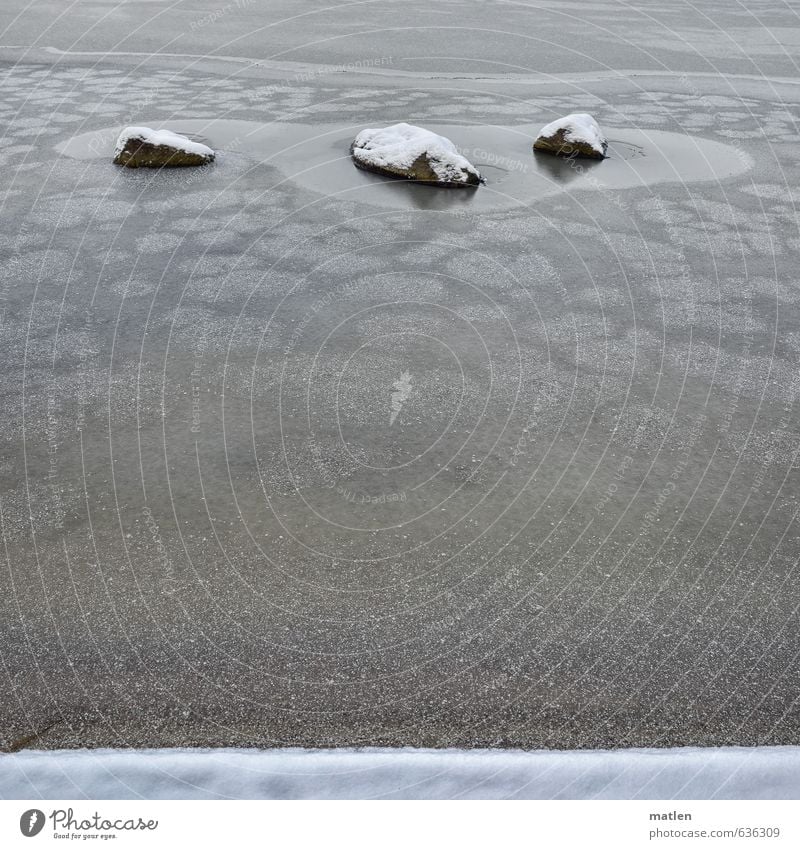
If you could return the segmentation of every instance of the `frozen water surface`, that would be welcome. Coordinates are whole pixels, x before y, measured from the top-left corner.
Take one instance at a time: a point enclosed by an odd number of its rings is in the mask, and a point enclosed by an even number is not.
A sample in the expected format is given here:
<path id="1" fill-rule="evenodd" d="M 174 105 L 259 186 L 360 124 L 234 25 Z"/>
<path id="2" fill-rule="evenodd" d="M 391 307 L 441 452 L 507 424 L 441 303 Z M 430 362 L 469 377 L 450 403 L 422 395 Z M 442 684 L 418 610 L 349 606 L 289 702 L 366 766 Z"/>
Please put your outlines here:
<path id="1" fill-rule="evenodd" d="M 2 232 L 2 515 L 7 591 L 0 596 L 0 743 L 4 748 L 98 746 L 504 746 L 544 748 L 798 743 L 798 357 L 798 136 L 797 31 L 791 11 L 761 4 L 564 3 L 556 10 L 508 3 L 387 3 L 321 8 L 306 2 L 232 5 L 84 2 L 69 11 L 11 0 L 2 9 Z M 408 121 L 448 136 L 487 177 L 487 185 L 459 195 L 383 181 L 352 167 L 346 148 L 359 129 Z M 213 166 L 162 173 L 117 169 L 103 153 L 126 124 L 167 127 L 220 149 Z M 611 159 L 583 166 L 532 156 L 534 132 L 561 114 L 590 111 L 609 134 Z"/>

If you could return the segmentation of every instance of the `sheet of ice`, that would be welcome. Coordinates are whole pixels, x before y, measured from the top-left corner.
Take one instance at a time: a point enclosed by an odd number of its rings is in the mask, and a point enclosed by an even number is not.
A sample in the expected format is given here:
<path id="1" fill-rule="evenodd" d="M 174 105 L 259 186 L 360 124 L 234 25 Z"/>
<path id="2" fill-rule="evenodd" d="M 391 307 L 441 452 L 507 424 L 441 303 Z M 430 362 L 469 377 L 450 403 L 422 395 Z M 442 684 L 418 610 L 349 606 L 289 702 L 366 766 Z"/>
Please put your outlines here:
<path id="1" fill-rule="evenodd" d="M 206 749 L 31 751 L 0 755 L 0 797 L 8 799 L 144 798 L 363 798 L 674 799 L 800 799 L 800 747 L 761 747 L 757 748 L 659 749 L 600 751 L 438 750 L 422 749 L 270 749 Z"/>
<path id="2" fill-rule="evenodd" d="M 409 168 L 420 155 L 426 154 L 433 170 L 442 182 L 465 182 L 465 173 L 481 178 L 479 172 L 464 156 L 460 155 L 452 141 L 445 137 L 419 127 L 405 123 L 400 123 L 381 129 L 365 129 L 358 134 L 353 144 L 353 157 L 367 167 L 405 169 Z"/>
<path id="3" fill-rule="evenodd" d="M 116 143 L 115 154 L 121 153 L 129 139 L 137 139 L 155 146 L 164 145 L 186 152 L 206 156 L 214 156 L 214 151 L 207 146 L 166 129 L 154 129 L 142 126 L 128 126 L 120 134 Z"/>
<path id="4" fill-rule="evenodd" d="M 565 140 L 569 142 L 581 142 L 589 145 L 600 153 L 605 153 L 607 142 L 596 120 L 590 115 L 586 113 L 574 113 L 550 122 L 540 130 L 539 137 L 549 138 L 561 129 L 565 130 Z"/>

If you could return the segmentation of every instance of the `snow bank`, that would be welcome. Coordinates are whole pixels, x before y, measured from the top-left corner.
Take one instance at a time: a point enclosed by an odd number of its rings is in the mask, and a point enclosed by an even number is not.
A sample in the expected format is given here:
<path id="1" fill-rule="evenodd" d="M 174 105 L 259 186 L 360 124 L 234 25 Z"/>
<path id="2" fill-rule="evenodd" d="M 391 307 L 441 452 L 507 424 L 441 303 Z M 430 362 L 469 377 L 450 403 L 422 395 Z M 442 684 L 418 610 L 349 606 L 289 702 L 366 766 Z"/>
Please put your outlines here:
<path id="1" fill-rule="evenodd" d="M 210 158 L 214 158 L 214 151 L 206 145 L 193 141 L 186 137 L 166 129 L 155 130 L 147 127 L 139 126 L 131 126 L 124 129 L 120 134 L 116 143 L 115 154 L 120 154 L 124 149 L 126 144 L 132 140 L 140 141 L 155 146 L 167 146 L 188 153 Z"/>
<path id="2" fill-rule="evenodd" d="M 534 144 L 534 148 L 560 152 L 556 149 L 569 144 L 585 155 L 593 155 L 599 158 L 603 158 L 607 149 L 607 142 L 596 120 L 590 115 L 586 113 L 575 113 L 556 120 L 544 126 L 541 130 Z"/>
<path id="3" fill-rule="evenodd" d="M 656 799 L 800 799 L 800 747 L 528 752 L 501 750 L 349 749 L 322 750 L 278 749 L 269 750 L 217 749 L 30 751 L 0 755 L 0 797 L 8 799 L 102 799 L 311 798 L 318 799 L 379 798 Z"/>
<path id="4" fill-rule="evenodd" d="M 356 164 L 366 169 L 425 182 L 435 182 L 441 185 L 476 185 L 482 181 L 480 173 L 466 158 L 459 154 L 455 145 L 449 139 L 419 127 L 405 123 L 399 123 L 382 129 L 366 129 L 359 133 L 353 143 L 351 151 Z M 414 171 L 421 166 L 431 174 L 419 174 Z"/>

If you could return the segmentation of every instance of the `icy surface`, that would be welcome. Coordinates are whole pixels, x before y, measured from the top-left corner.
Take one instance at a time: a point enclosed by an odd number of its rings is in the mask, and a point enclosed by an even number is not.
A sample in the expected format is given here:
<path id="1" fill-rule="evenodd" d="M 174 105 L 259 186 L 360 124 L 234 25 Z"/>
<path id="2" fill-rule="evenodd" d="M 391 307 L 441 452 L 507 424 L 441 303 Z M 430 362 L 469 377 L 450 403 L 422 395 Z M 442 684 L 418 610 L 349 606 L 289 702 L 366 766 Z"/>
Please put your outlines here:
<path id="1" fill-rule="evenodd" d="M 214 157 L 214 151 L 204 144 L 193 141 L 186 137 L 166 129 L 153 129 L 142 126 L 131 126 L 125 128 L 120 134 L 116 142 L 115 153 L 121 153 L 127 142 L 132 139 L 137 139 L 155 146 L 164 145 L 178 150 L 203 156 Z"/>
<path id="2" fill-rule="evenodd" d="M 629 5 L 587 0 L 571 18 L 555 8 L 507 7 L 498 33 L 496 4 L 459 4 L 460 38 L 443 40 L 441 9 L 421 2 L 344 7 L 294 0 L 262 4 L 242 4 L 212 23 L 220 0 L 193 0 L 190 10 L 134 1 L 109 16 L 106 0 L 77 3 L 53 25 L 53 5 L 8 0 L 7 61 L 3 68 L 3 228 L 0 440 L 5 592 L 0 593 L 0 747 L 20 746 L 35 733 L 37 746 L 354 745 L 573 747 L 800 744 L 797 497 L 800 485 L 800 333 L 796 17 L 789 8 L 771 10 L 768 28 L 723 0 L 701 0 L 663 18 L 631 15 Z M 450 137 L 488 179 L 478 192 L 445 192 L 372 178 L 353 166 L 348 147 L 359 130 L 406 120 Z M 218 168 L 143 174 L 113 167 L 108 157 L 121 127 L 168 126 L 225 151 Z M 644 158 L 582 162 L 532 155 L 530 139 L 551 116 L 591 112 L 610 134 L 611 157 L 628 140 L 644 147 Z M 85 133 L 103 156 L 90 161 L 54 155 L 54 145 Z M 674 179 L 641 180 L 656 146 L 674 167 Z M 732 147 L 748 167 L 732 171 L 704 143 Z M 393 423 L 395 382 L 406 372 L 412 387 Z M 252 144 L 251 121 L 276 129 L 268 148 Z M 223 145 L 202 123 L 239 122 Z M 340 162 L 341 183 L 315 178 L 330 160 Z M 535 195 L 521 189 L 544 176 L 560 190 Z M 301 132 L 319 143 L 290 153 Z M 469 137 L 462 126 L 505 130 Z M 662 143 L 680 133 L 682 155 Z"/>
<path id="3" fill-rule="evenodd" d="M 0 757 L 0 798 L 248 798 L 440 798 L 493 799 L 800 799 L 800 750 L 796 747 L 672 749 L 561 752 L 498 750 L 367 749 L 363 750 L 243 749 L 191 750 L 187 749 L 129 750 L 28 751 Z"/>
<path id="4" fill-rule="evenodd" d="M 455 145 L 447 138 L 419 127 L 404 123 L 400 123 L 381 129 L 365 129 L 358 134 L 353 145 L 353 156 L 362 165 L 377 169 L 406 170 L 422 155 L 426 155 L 433 171 L 441 182 L 465 182 L 468 174 L 480 178 L 479 172 L 465 157 L 459 154 Z"/>
<path id="5" fill-rule="evenodd" d="M 590 115 L 586 113 L 574 113 L 553 121 L 544 126 L 539 133 L 539 137 L 550 138 L 561 130 L 565 130 L 564 137 L 565 141 L 570 142 L 587 144 L 600 154 L 604 154 L 607 146 L 607 141 L 596 120 Z"/>

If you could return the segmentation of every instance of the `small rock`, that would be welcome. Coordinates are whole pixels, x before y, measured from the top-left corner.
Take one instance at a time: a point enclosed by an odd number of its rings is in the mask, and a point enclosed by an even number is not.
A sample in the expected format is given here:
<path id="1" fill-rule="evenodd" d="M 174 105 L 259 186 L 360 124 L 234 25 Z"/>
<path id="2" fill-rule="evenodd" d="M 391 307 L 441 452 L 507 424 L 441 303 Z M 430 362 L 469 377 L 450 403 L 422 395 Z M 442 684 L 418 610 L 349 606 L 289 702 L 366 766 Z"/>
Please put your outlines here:
<path id="1" fill-rule="evenodd" d="M 579 156 L 604 160 L 607 148 L 607 142 L 598 124 L 591 115 L 584 113 L 576 113 L 564 117 L 550 123 L 543 127 L 533 146 L 535 150 L 545 151 L 561 156 Z"/>
<path id="2" fill-rule="evenodd" d="M 467 159 L 459 154 L 455 145 L 448 139 L 426 130 L 406 123 L 401 123 L 382 129 L 367 129 L 358 134 L 351 146 L 351 153 L 355 165 L 362 169 L 394 178 L 405 179 L 429 185 L 452 188 L 476 186 L 483 182 L 480 173 Z"/>
<path id="3" fill-rule="evenodd" d="M 114 163 L 131 168 L 145 167 L 150 168 L 199 166 L 212 162 L 215 157 L 214 151 L 207 146 L 165 129 L 156 130 L 146 127 L 127 127 L 121 132 L 116 145 Z"/>

